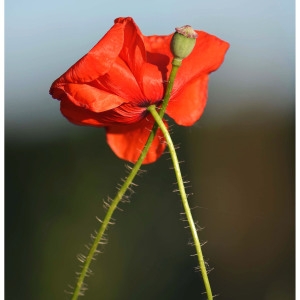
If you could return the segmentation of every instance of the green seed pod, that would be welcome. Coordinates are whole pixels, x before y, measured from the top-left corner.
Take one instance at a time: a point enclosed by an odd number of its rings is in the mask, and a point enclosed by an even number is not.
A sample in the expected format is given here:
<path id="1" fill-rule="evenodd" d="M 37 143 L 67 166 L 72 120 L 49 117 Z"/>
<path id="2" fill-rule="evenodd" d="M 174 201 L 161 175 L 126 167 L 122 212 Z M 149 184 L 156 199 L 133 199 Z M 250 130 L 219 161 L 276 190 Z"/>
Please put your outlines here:
<path id="1" fill-rule="evenodd" d="M 194 31 L 192 27 L 188 25 L 183 26 L 178 28 L 175 28 L 176 32 L 174 34 L 172 38 L 171 45 L 171 50 L 175 58 L 182 59 L 186 58 L 192 51 L 196 43 L 196 39 L 199 35 Z"/>

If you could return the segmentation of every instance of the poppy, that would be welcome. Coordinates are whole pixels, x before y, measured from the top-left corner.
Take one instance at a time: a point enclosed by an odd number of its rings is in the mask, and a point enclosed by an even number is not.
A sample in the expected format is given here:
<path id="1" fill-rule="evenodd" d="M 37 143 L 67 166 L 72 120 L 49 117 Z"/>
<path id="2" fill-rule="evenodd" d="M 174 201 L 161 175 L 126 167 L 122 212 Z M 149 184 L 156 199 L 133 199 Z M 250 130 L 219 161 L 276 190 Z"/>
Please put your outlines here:
<path id="1" fill-rule="evenodd" d="M 131 17 L 117 18 L 111 28 L 95 46 L 52 84 L 50 92 L 53 98 L 60 100 L 60 108 L 63 115 L 74 124 L 101 127 L 105 127 L 108 144 L 118 157 L 131 162 L 136 162 L 153 126 L 154 121 L 147 109 L 149 105 L 154 104 L 159 107 L 162 101 L 172 65 L 173 56 L 170 49 L 170 44 L 173 34 L 161 36 L 157 35 L 149 36 L 144 36 Z M 222 63 L 229 44 L 214 36 L 202 31 L 196 31 L 198 36 L 194 50 L 182 63 L 177 74 L 166 112 L 177 124 L 187 126 L 193 125 L 200 117 L 203 112 L 207 100 L 208 82 L 208 75 L 220 67 Z M 143 163 L 152 163 L 160 157 L 166 146 L 162 134 L 159 129 Z"/>

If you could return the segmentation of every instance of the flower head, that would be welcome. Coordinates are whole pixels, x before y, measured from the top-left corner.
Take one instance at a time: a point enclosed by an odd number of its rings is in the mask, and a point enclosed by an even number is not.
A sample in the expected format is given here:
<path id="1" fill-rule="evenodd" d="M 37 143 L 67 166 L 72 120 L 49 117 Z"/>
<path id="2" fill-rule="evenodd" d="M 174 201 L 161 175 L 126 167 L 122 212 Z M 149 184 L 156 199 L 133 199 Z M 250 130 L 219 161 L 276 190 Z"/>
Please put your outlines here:
<path id="1" fill-rule="evenodd" d="M 153 119 L 147 110 L 148 105 L 155 104 L 159 107 L 163 98 L 167 80 L 171 70 L 171 64 L 173 57 L 170 46 L 173 34 L 162 36 L 144 36 L 131 17 L 116 19 L 113 26 L 95 46 L 61 76 L 53 82 L 50 91 L 52 97 L 59 100 L 62 114 L 70 121 L 75 124 L 105 127 L 108 144 L 118 157 L 131 162 L 136 162 L 145 144 L 154 123 Z M 204 109 L 207 99 L 208 74 L 218 69 L 230 44 L 202 31 L 196 31 L 198 36 L 194 50 L 183 62 L 178 72 L 166 112 L 179 125 L 189 126 L 195 123 L 200 117 Z M 164 151 L 165 145 L 162 134 L 159 129 L 144 162 L 149 163 L 156 161 Z"/>

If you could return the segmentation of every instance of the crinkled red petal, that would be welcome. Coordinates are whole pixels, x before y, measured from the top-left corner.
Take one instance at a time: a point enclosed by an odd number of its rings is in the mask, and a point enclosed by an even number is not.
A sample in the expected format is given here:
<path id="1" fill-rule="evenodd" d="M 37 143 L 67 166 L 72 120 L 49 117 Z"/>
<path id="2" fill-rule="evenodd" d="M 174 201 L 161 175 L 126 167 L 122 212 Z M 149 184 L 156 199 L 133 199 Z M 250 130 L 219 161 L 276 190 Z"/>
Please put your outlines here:
<path id="1" fill-rule="evenodd" d="M 116 155 L 120 158 L 128 161 L 134 163 L 137 161 L 145 145 L 150 133 L 154 123 L 153 117 L 149 115 L 145 118 L 139 122 L 134 124 L 124 126 L 113 126 L 107 127 L 107 141 L 109 145 Z M 161 156 L 165 149 L 166 145 L 162 132 L 158 130 L 155 137 L 153 142 L 145 159 L 142 164 L 148 164 L 154 162 Z"/>
<path id="2" fill-rule="evenodd" d="M 83 108 L 75 105 L 70 101 L 66 100 L 61 102 L 61 112 L 69 121 L 78 125 L 103 126 L 122 125 L 127 126 L 125 125 L 139 122 L 143 118 L 144 118 L 147 112 L 145 107 L 140 107 L 126 103 L 116 108 L 103 112 L 96 113 L 88 109 Z"/>
<path id="3" fill-rule="evenodd" d="M 52 88 L 53 97 L 57 97 L 62 101 L 71 101 L 75 105 L 89 110 L 93 112 L 101 112 L 109 110 L 119 106 L 127 101 L 123 98 L 108 92 L 87 84 L 78 84 L 68 83 L 63 86 Z"/>
<path id="4" fill-rule="evenodd" d="M 199 119 L 203 112 L 207 101 L 208 85 L 208 75 L 203 75 L 186 85 L 185 88 L 181 89 L 181 92 L 176 94 L 176 96 L 171 99 L 167 107 L 166 113 L 175 120 L 176 124 L 187 126 L 191 126 Z"/>
<path id="5" fill-rule="evenodd" d="M 114 25 L 98 43 L 82 58 L 53 83 L 50 89 L 50 94 L 55 98 L 63 101 L 67 99 L 76 105 L 90 110 L 96 112 L 102 112 L 117 107 L 123 103 L 130 102 L 141 106 L 146 100 L 150 104 L 161 100 L 164 91 L 163 84 L 162 73 L 158 66 L 152 64 L 146 61 L 147 56 L 144 43 L 144 37 L 135 23 L 132 18 L 117 18 Z"/>
<path id="6" fill-rule="evenodd" d="M 110 69 L 108 73 L 100 77 L 96 80 L 92 82 L 93 86 L 99 89 L 121 97 L 129 102 L 138 104 L 146 99 L 136 79 L 129 68 L 127 64 L 119 57 L 117 57 L 115 62 Z"/>

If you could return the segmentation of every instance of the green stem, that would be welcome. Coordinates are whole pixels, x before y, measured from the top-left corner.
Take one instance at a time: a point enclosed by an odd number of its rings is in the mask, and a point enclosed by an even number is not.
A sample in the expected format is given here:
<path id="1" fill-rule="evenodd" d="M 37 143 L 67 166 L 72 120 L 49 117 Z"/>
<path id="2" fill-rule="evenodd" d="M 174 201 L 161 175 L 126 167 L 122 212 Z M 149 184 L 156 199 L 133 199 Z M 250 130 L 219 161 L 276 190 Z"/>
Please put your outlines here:
<path id="1" fill-rule="evenodd" d="M 132 169 L 116 196 L 112 201 L 109 207 L 105 217 L 101 225 L 92 245 L 86 258 L 84 264 L 77 281 L 76 286 L 73 293 L 72 300 L 77 300 L 80 295 L 81 297 L 84 284 L 84 280 L 89 270 L 90 265 L 97 251 L 98 244 L 100 243 L 107 228 L 111 221 L 112 216 L 119 203 L 128 189 L 132 183 L 140 168 L 148 152 L 153 141 L 158 128 L 157 124 L 155 123 L 151 131 L 147 141 L 144 147 L 138 160 Z M 162 118 L 165 112 L 170 97 L 174 82 L 176 74 L 180 65 L 181 65 L 181 61 L 174 59 L 172 63 L 172 68 L 169 79 L 162 105 L 160 112 L 160 118 Z"/>
<path id="2" fill-rule="evenodd" d="M 175 148 L 168 130 L 164 124 L 161 118 L 157 112 L 155 105 L 148 106 L 148 109 L 153 117 L 164 135 L 165 138 L 168 145 L 174 168 L 183 205 L 191 231 L 195 246 L 199 263 L 200 268 L 206 291 L 208 300 L 212 300 L 212 293 L 208 277 L 204 259 L 196 228 L 191 212 L 188 202 L 183 181 Z"/>
<path id="3" fill-rule="evenodd" d="M 179 68 L 181 66 L 182 60 L 177 58 L 174 58 L 172 62 L 172 67 L 171 72 L 169 78 L 168 84 L 166 89 L 165 94 L 159 114 L 160 116 L 160 118 L 162 118 L 164 114 L 166 109 L 171 95 L 171 91 L 172 91 L 176 75 Z"/>
<path id="4" fill-rule="evenodd" d="M 97 250 L 98 245 L 100 242 L 111 220 L 113 214 L 119 203 L 130 186 L 132 184 L 133 180 L 138 172 L 155 136 L 157 130 L 157 126 L 154 126 L 151 132 L 144 148 L 138 160 L 132 169 L 130 173 L 126 179 L 124 183 L 111 203 L 109 207 L 105 217 L 97 234 L 92 245 L 86 258 L 81 272 L 77 282 L 76 287 L 73 294 L 72 300 L 77 300 L 81 293 L 84 281 L 89 269 L 89 267 Z"/>

